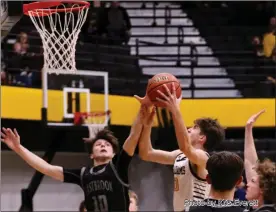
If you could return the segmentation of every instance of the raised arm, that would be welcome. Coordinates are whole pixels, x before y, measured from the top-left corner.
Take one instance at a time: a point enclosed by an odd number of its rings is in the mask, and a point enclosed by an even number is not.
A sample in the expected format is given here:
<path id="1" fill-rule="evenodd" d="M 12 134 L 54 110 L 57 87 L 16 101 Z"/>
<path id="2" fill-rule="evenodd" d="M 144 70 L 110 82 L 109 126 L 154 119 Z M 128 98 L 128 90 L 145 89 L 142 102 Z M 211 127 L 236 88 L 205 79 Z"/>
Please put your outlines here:
<path id="1" fill-rule="evenodd" d="M 180 109 L 180 103 L 181 97 L 177 99 L 175 91 L 175 86 L 173 83 L 173 90 L 172 94 L 166 85 L 164 85 L 164 86 L 166 90 L 166 94 L 165 94 L 160 91 L 158 91 L 159 93 L 162 97 L 162 99 L 158 98 L 157 100 L 163 102 L 166 106 L 167 109 L 171 112 L 174 124 L 175 131 L 178 144 L 180 149 L 190 161 L 200 167 L 205 167 L 207 162 L 208 158 L 207 154 L 202 150 L 198 149 L 195 149 L 192 145 L 189 136 L 188 131 L 185 125 Z"/>
<path id="2" fill-rule="evenodd" d="M 143 124 L 143 128 L 142 133 L 140 137 L 139 144 L 139 155 L 142 160 L 154 162 L 164 164 L 173 165 L 176 157 L 181 152 L 180 150 L 176 150 L 171 152 L 160 150 L 153 149 L 150 138 L 151 136 L 151 130 L 154 118 L 155 112 L 155 108 L 153 108 L 151 112 L 148 106 L 142 111 L 143 113 L 143 120 L 142 118 Z"/>
<path id="3" fill-rule="evenodd" d="M 141 119 L 141 115 L 142 107 L 143 107 L 142 105 L 135 120 L 134 121 L 130 131 L 130 133 L 128 137 L 124 143 L 123 148 L 126 153 L 130 156 L 133 156 L 138 143 L 139 138 L 141 134 L 142 128 L 143 127 Z"/>
<path id="4" fill-rule="evenodd" d="M 60 181 L 63 181 L 63 168 L 59 166 L 54 166 L 48 163 L 27 149 L 23 147 L 20 143 L 20 137 L 15 128 L 13 132 L 11 129 L 2 128 L 1 135 L 1 141 L 5 143 L 9 148 L 15 152 L 27 163 L 32 167 L 38 171 L 48 176 Z"/>
<path id="5" fill-rule="evenodd" d="M 259 116 L 265 112 L 265 110 L 262 110 L 256 114 L 252 115 L 248 120 L 245 127 L 245 134 L 244 153 L 244 161 L 246 176 L 248 182 L 252 179 L 252 175 L 254 175 L 254 169 L 253 169 L 256 164 L 258 160 L 258 158 L 254 142 L 253 133 L 253 126 L 259 117 Z"/>

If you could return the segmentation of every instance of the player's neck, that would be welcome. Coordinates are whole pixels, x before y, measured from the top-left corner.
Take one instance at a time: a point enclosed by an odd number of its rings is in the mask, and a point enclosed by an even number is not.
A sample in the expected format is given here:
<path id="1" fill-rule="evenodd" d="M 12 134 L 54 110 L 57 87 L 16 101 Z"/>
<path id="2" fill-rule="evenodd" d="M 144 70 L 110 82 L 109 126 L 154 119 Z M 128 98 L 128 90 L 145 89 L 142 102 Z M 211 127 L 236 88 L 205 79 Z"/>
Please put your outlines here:
<path id="1" fill-rule="evenodd" d="M 233 200 L 234 198 L 234 194 L 235 190 L 222 192 L 215 191 L 215 190 L 211 188 L 211 190 L 209 196 L 210 199 L 223 200 Z"/>
<path id="2" fill-rule="evenodd" d="M 94 166 L 94 167 L 106 164 L 111 160 L 109 159 L 99 160 L 95 160 L 95 158 L 93 162 Z"/>

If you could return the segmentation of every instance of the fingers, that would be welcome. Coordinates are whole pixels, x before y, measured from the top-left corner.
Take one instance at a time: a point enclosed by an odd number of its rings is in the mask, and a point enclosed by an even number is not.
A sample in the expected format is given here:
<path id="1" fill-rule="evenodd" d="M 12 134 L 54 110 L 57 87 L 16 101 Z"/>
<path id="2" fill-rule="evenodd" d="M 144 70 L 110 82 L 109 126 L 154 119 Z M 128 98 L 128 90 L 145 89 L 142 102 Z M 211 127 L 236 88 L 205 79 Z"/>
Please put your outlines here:
<path id="1" fill-rule="evenodd" d="M 2 131 L 1 133 L 1 137 L 5 139 L 6 137 L 6 136 Z"/>
<path id="2" fill-rule="evenodd" d="M 165 104 L 166 105 L 167 105 L 167 101 L 160 98 L 156 97 L 156 100 Z"/>
<path id="3" fill-rule="evenodd" d="M 173 81 L 172 86 L 172 95 L 176 97 L 175 83 Z"/>
<path id="4" fill-rule="evenodd" d="M 256 114 L 257 117 L 264 113 L 266 110 L 264 109 L 262 110 Z"/>
<path id="5" fill-rule="evenodd" d="M 167 96 L 162 92 L 159 90 L 156 91 L 161 95 L 159 96 L 163 97 L 164 100 L 162 101 L 167 100 L 168 101 L 169 100 L 168 96 Z M 156 100 L 160 101 L 157 99 L 161 99 L 157 97 L 156 96 Z"/>
<path id="6" fill-rule="evenodd" d="M 168 88 L 166 84 L 163 84 L 164 87 L 168 96 L 171 96 L 172 94 Z"/>
<path id="7" fill-rule="evenodd" d="M 14 134 L 18 137 L 20 137 L 15 127 L 14 129 Z"/>

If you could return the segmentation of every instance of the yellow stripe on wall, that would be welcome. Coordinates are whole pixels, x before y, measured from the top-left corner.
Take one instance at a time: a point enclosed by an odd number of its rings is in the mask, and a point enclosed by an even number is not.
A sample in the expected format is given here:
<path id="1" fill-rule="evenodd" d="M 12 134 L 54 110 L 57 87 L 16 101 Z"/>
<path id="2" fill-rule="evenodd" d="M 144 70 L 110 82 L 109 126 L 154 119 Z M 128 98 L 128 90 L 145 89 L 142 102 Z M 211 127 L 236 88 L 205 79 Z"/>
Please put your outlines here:
<path id="1" fill-rule="evenodd" d="M 187 125 L 190 126 L 193 124 L 193 120 L 200 117 L 209 117 L 218 118 L 222 125 L 226 127 L 243 127 L 250 116 L 255 113 L 264 108 L 268 111 L 257 121 L 256 126 L 265 126 L 270 127 L 275 126 L 275 99 L 188 99 L 181 102 L 181 111 Z M 1 113 L 3 118 L 17 119 L 40 120 L 41 116 L 42 98 L 42 92 L 40 89 L 20 88 L 16 87 L 2 86 Z M 123 125 L 127 126 L 131 125 L 139 109 L 139 103 L 132 97 L 109 95 L 109 107 L 112 112 L 111 124 L 116 125 Z M 61 121 L 63 114 L 63 93 L 60 91 L 49 90 L 48 93 L 48 117 L 49 121 Z M 103 111 L 104 106 L 103 95 L 99 94 L 91 94 L 91 107 L 92 111 Z M 84 94 L 81 94 L 81 110 L 86 111 L 86 105 L 82 101 L 87 99 Z"/>

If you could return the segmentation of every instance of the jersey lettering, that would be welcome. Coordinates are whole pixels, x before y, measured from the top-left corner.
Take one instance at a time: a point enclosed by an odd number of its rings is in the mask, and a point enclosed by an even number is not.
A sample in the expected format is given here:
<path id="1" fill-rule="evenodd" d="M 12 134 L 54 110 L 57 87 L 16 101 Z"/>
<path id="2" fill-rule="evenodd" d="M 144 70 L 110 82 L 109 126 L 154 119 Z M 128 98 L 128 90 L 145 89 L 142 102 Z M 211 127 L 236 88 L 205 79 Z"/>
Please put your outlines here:
<path id="1" fill-rule="evenodd" d="M 93 196 L 92 199 L 94 203 L 94 211 L 97 212 L 107 212 L 108 210 L 108 204 L 106 195 L 101 195 L 97 196 Z"/>
<path id="2" fill-rule="evenodd" d="M 174 174 L 179 175 L 185 175 L 185 166 L 174 166 L 173 171 L 174 169 Z"/>
<path id="3" fill-rule="evenodd" d="M 95 180 L 91 182 L 86 186 L 88 194 L 89 193 L 99 191 L 108 191 L 112 192 L 113 191 L 112 182 L 105 180 Z"/>

